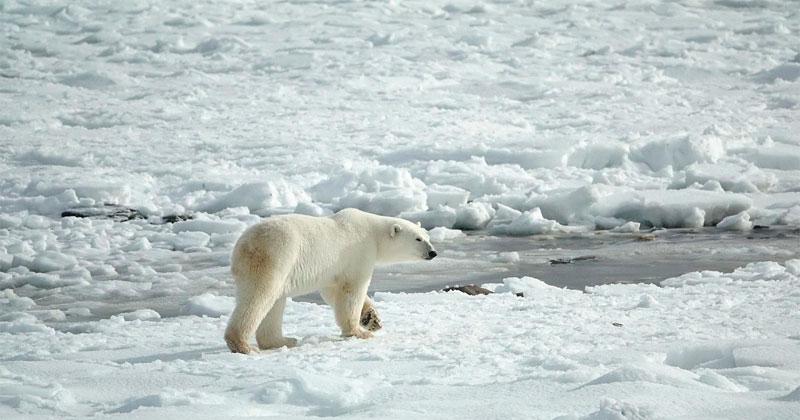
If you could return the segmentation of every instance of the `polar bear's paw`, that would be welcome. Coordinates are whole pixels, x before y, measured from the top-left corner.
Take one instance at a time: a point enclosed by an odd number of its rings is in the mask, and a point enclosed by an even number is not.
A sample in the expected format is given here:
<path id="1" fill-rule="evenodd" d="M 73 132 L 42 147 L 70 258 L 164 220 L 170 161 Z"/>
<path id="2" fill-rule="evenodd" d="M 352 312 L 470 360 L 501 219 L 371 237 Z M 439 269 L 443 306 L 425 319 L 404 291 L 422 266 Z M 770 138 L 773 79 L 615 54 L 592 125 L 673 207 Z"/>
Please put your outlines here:
<path id="1" fill-rule="evenodd" d="M 228 347 L 232 353 L 250 354 L 254 352 L 254 349 L 252 349 L 245 339 L 234 334 L 226 333 L 225 338 Z"/>
<path id="2" fill-rule="evenodd" d="M 373 337 L 373 333 L 364 328 L 359 326 L 348 333 L 342 334 L 346 337 L 356 337 L 362 339 L 368 339 L 372 337 Z"/>
<path id="3" fill-rule="evenodd" d="M 286 337 L 282 337 L 278 339 L 272 339 L 268 341 L 258 341 L 259 349 L 264 350 L 274 349 L 284 347 L 291 348 L 297 346 L 298 341 L 296 338 Z"/>
<path id="4" fill-rule="evenodd" d="M 369 331 L 376 331 L 382 329 L 382 323 L 380 318 L 377 312 L 374 308 L 370 307 L 368 310 L 362 311 L 360 321 L 360 325 L 365 328 Z"/>

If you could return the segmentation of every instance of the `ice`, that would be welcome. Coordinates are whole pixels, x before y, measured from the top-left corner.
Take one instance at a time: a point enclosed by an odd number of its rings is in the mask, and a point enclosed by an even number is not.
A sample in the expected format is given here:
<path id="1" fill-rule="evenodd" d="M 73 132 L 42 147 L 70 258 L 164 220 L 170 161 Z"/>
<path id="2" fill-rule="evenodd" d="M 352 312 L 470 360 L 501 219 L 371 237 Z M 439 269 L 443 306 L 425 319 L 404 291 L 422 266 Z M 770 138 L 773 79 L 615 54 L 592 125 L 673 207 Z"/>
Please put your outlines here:
<path id="1" fill-rule="evenodd" d="M 752 163 L 760 168 L 773 169 L 784 171 L 800 170 L 800 145 L 780 143 L 775 143 L 758 147 L 744 147 L 735 149 L 734 153 L 740 157 Z"/>
<path id="2" fill-rule="evenodd" d="M 173 244 L 176 250 L 185 250 L 201 248 L 207 246 L 211 236 L 204 232 L 196 231 L 183 231 L 174 236 Z"/>
<path id="3" fill-rule="evenodd" d="M 446 206 L 452 208 L 458 208 L 466 204 L 469 197 L 469 192 L 461 188 L 450 186 L 442 186 L 434 184 L 429 186 L 426 191 L 428 208 L 436 208 L 440 206 Z"/>
<path id="4" fill-rule="evenodd" d="M 520 293 L 527 294 L 549 290 L 553 288 L 537 278 L 527 277 L 517 278 L 515 277 L 504 278 L 502 285 L 492 284 L 486 284 L 482 286 L 496 293 L 510 293 L 515 294 Z"/>
<path id="5" fill-rule="evenodd" d="M 785 63 L 771 69 L 762 71 L 758 73 L 754 76 L 754 79 L 762 83 L 775 83 L 778 81 L 793 82 L 800 79 L 800 64 L 796 63 Z"/>
<path id="6" fill-rule="evenodd" d="M 784 396 L 780 398 L 780 400 L 787 401 L 800 401 L 800 386 L 796 388 L 791 392 Z"/>
<path id="7" fill-rule="evenodd" d="M 547 233 L 577 231 L 582 230 L 578 227 L 574 227 L 564 226 L 553 220 L 549 220 L 544 218 L 540 209 L 537 207 L 532 210 L 516 214 L 508 211 L 504 214 L 513 219 L 506 223 L 498 223 L 494 225 L 489 224 L 489 230 L 494 234 L 501 234 L 516 236 L 524 236 Z M 497 218 L 502 216 L 499 210 Z"/>
<path id="8" fill-rule="evenodd" d="M 686 137 L 653 141 L 631 150 L 631 160 L 645 164 L 651 171 L 660 171 L 668 167 L 675 169 L 681 169 L 697 162 L 716 162 L 726 154 L 722 140 L 715 136 L 704 136 L 696 138 Z"/>
<path id="9" fill-rule="evenodd" d="M 750 215 L 746 212 L 742 212 L 735 215 L 728 216 L 721 220 L 716 226 L 721 229 L 729 230 L 748 231 L 753 228 L 753 224 L 750 220 Z"/>
<path id="10" fill-rule="evenodd" d="M 455 222 L 453 227 L 465 230 L 476 230 L 484 228 L 492 219 L 496 212 L 494 208 L 487 203 L 473 202 L 461 206 L 457 209 Z"/>
<path id="11" fill-rule="evenodd" d="M 613 228 L 610 230 L 614 232 L 627 233 L 634 233 L 639 232 L 641 224 L 637 222 L 626 222 Z"/>
<path id="12" fill-rule="evenodd" d="M 160 319 L 161 317 L 159 313 L 151 309 L 140 309 L 138 310 L 119 314 L 118 316 L 122 317 L 126 321 L 142 320 L 143 321 Z"/>
<path id="13" fill-rule="evenodd" d="M 217 212 L 229 208 L 246 207 L 252 212 L 274 208 L 288 207 L 293 208 L 300 202 L 309 200 L 306 194 L 302 191 L 284 181 L 276 182 L 262 182 L 243 184 L 230 192 L 208 202 L 199 205 L 197 209 L 207 212 Z"/>
<path id="14" fill-rule="evenodd" d="M 429 235 L 432 242 L 440 242 L 451 241 L 462 237 L 466 235 L 462 231 L 455 229 L 450 229 L 442 227 L 437 227 L 429 230 Z"/>
<path id="15" fill-rule="evenodd" d="M 347 413 L 351 410 L 358 407 L 366 396 L 368 389 L 361 381 L 346 380 L 317 373 L 306 372 L 301 370 L 290 374 L 292 379 L 268 383 L 256 396 L 259 402 L 270 404 L 283 404 L 287 403 L 315 407 L 312 413 L 318 416 L 335 416 Z"/>
<path id="16" fill-rule="evenodd" d="M 73 256 L 54 251 L 46 251 L 36 255 L 33 259 L 27 266 L 31 271 L 38 272 L 49 272 L 69 269 L 76 266 L 78 263 L 77 259 Z"/>
<path id="17" fill-rule="evenodd" d="M 646 420 L 652 418 L 652 414 L 650 410 L 645 407 L 641 407 L 624 401 L 620 401 L 612 399 L 604 399 L 600 406 L 599 410 L 578 419 L 583 420 Z"/>
<path id="18" fill-rule="evenodd" d="M 683 369 L 667 366 L 654 364 L 645 366 L 627 365 L 623 366 L 599 377 L 583 385 L 584 387 L 619 382 L 647 382 L 670 385 L 680 387 L 696 387 L 696 375 Z"/>
<path id="19" fill-rule="evenodd" d="M 512 252 L 501 252 L 491 259 L 495 260 L 494 261 L 510 263 L 515 263 L 520 261 L 520 256 L 518 252 Z"/>
<path id="20" fill-rule="evenodd" d="M 415 212 L 424 211 L 427 207 L 427 195 L 424 189 L 424 183 L 417 179 L 412 177 L 407 170 L 383 166 L 365 168 L 360 171 L 349 171 L 320 183 L 312 187 L 312 195 L 315 199 L 325 202 L 330 202 L 337 208 L 355 207 L 370 212 L 390 216 L 396 216 L 404 212 Z"/>
<path id="21" fill-rule="evenodd" d="M 229 314 L 233 310 L 234 303 L 231 298 L 224 296 L 218 296 L 211 293 L 205 293 L 200 295 L 192 297 L 188 301 L 183 307 L 183 312 L 187 314 L 201 316 L 218 317 Z"/>
<path id="22" fill-rule="evenodd" d="M 783 265 L 772 262 L 755 263 L 718 276 L 731 278 L 727 283 L 696 283 L 662 288 L 644 284 L 613 284 L 582 291 L 557 288 L 531 277 L 507 277 L 485 286 L 496 292 L 482 297 L 455 293 L 379 293 L 374 298 L 384 320 L 384 329 L 372 340 L 341 339 L 329 307 L 312 303 L 287 301 L 285 334 L 300 338 L 300 346 L 244 356 L 227 353 L 221 338 L 234 298 L 206 292 L 190 297 L 181 313 L 167 315 L 148 307 L 100 317 L 75 305 L 64 318 L 53 318 L 42 309 L 6 290 L 0 300 L 0 349 L 6 358 L 1 369 L 0 410 L 7 418 L 25 418 L 31 415 L 108 415 L 114 413 L 153 418 L 183 412 L 211 415 L 267 413 L 276 417 L 315 416 L 406 418 L 409 404 L 429 416 L 487 416 L 537 412 L 548 418 L 728 418 L 731 410 L 742 410 L 747 418 L 754 403 L 760 412 L 782 418 L 793 412 L 799 365 L 796 322 L 786 315 L 798 305 L 796 260 Z M 519 391 L 537 389 L 536 395 L 520 401 Z M 37 404 L 17 404 L 24 397 Z M 7 302 L 21 303 L 10 310 Z"/>
<path id="23" fill-rule="evenodd" d="M 458 1 L 233 3 L 182 0 L 172 4 L 127 3 L 4 2 L 0 10 L 0 418 L 131 416 L 139 418 L 211 417 L 480 418 L 793 418 L 797 410 L 798 272 L 796 227 L 800 226 L 800 58 L 796 47 L 800 24 L 792 5 L 774 1 L 652 2 L 462 2 Z M 441 251 L 436 260 L 378 268 L 372 286 L 385 328 L 371 341 L 341 339 L 330 307 L 299 301 L 287 302 L 285 334 L 300 339 L 300 347 L 242 357 L 228 354 L 221 337 L 235 298 L 229 267 L 231 248 L 244 228 L 272 215 L 292 212 L 323 217 L 348 206 L 422 222 Z M 69 208 L 104 210 L 109 204 L 134 209 L 140 220 L 60 217 Z M 430 292 L 454 284 L 483 284 L 499 293 L 483 296 Z M 598 258 L 555 266 L 548 260 L 592 255 Z"/>
<path id="24" fill-rule="evenodd" d="M 117 84 L 112 78 L 95 72 L 84 72 L 82 73 L 60 77 L 59 82 L 67 86 L 78 87 L 88 89 L 102 89 L 110 87 Z M 86 42 L 88 38 L 85 38 L 81 41 Z M 100 41 L 98 38 L 96 41 Z"/>
<path id="25" fill-rule="evenodd" d="M 172 227 L 173 232 L 203 232 L 209 234 L 219 234 L 240 233 L 244 230 L 246 226 L 244 223 L 235 221 L 201 220 L 190 220 L 174 223 Z"/>
<path id="26" fill-rule="evenodd" d="M 440 205 L 436 209 L 420 212 L 406 212 L 399 214 L 403 218 L 415 222 L 419 222 L 423 228 L 430 229 L 435 227 L 452 228 L 456 222 L 457 214 L 456 210 L 448 206 Z"/>

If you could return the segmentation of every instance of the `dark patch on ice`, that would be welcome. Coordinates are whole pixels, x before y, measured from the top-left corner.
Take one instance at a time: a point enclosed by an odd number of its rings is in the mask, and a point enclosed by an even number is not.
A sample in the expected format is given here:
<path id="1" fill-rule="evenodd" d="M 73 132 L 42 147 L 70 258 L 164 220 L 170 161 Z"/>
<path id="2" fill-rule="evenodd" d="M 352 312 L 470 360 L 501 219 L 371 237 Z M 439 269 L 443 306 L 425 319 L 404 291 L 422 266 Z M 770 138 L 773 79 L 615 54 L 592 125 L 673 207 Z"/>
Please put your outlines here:
<path id="1" fill-rule="evenodd" d="M 751 8 L 767 8 L 770 6 L 770 2 L 763 0 L 716 0 L 714 4 L 725 7 L 738 9 Z"/>
<path id="2" fill-rule="evenodd" d="M 493 293 L 493 292 L 489 290 L 473 284 L 462 286 L 453 286 L 442 289 L 443 292 L 458 291 L 472 296 L 477 295 L 487 295 Z"/>
<path id="3" fill-rule="evenodd" d="M 785 63 L 771 69 L 762 71 L 754 75 L 754 80 L 761 83 L 770 84 L 776 83 L 776 81 L 780 80 L 788 82 L 793 82 L 800 79 L 800 64 L 789 62 L 791 63 Z"/>
<path id="4" fill-rule="evenodd" d="M 161 220 L 162 223 L 174 223 L 182 221 L 190 220 L 194 218 L 192 215 L 186 214 L 173 214 L 171 215 L 167 215 L 162 217 Z"/>
<path id="5" fill-rule="evenodd" d="M 101 207 L 77 207 L 65 210 L 61 213 L 61 217 L 96 218 L 105 218 L 120 222 L 148 218 L 138 210 L 114 204 L 105 204 Z"/>
<path id="6" fill-rule="evenodd" d="M 566 264 L 570 264 L 581 261 L 590 261 L 597 260 L 597 256 L 588 255 L 586 256 L 581 256 L 570 258 L 564 258 L 550 259 L 549 262 L 552 265 Z"/>
<path id="7" fill-rule="evenodd" d="M 148 216 L 136 209 L 114 204 L 105 203 L 102 207 L 76 207 L 65 210 L 61 213 L 61 217 L 95 218 L 98 219 L 111 219 L 117 222 L 125 222 L 133 220 L 138 220 L 147 219 Z M 164 216 L 160 218 L 160 224 L 173 223 L 194 219 L 194 216 L 190 214 L 173 214 Z"/>

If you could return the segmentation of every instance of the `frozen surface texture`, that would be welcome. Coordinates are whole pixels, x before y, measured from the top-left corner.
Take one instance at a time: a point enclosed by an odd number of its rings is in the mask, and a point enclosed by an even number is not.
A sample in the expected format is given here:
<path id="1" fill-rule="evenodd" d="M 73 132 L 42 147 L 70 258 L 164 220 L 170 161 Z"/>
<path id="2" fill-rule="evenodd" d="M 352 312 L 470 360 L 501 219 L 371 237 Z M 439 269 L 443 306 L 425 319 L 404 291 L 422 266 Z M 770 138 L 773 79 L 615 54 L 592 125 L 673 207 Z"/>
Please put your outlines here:
<path id="1" fill-rule="evenodd" d="M 8 0 L 0 8 L 0 419 L 81 416 L 156 418 L 251 416 L 439 417 L 600 419 L 669 418 L 790 418 L 800 411 L 797 230 L 800 225 L 800 15 L 796 2 L 775 0 L 479 2 L 131 1 L 44 2 Z M 233 302 L 228 265 L 231 246 L 245 227 L 275 213 L 327 214 L 348 206 L 420 222 L 443 247 L 434 265 L 385 268 L 375 274 L 395 291 L 445 281 L 485 283 L 502 293 L 477 298 L 450 293 L 376 295 L 385 329 L 369 342 L 339 339 L 329 308 L 306 302 L 288 303 L 287 333 L 302 339 L 299 348 L 244 358 L 225 353 L 220 334 Z M 685 246 L 665 244 L 662 227 L 713 232 L 740 240 L 697 244 L 701 235 L 688 234 Z M 661 285 L 601 285 L 584 292 L 551 287 L 561 283 L 577 289 L 595 279 L 663 281 Z M 756 258 L 770 260 L 726 274 L 683 267 L 711 259 L 730 270 Z M 121 222 L 106 218 L 59 217 L 68 209 L 120 210 Z M 584 256 L 587 239 L 598 258 L 551 268 L 547 259 Z M 465 235 L 470 229 L 522 238 Z M 650 279 L 640 274 L 661 261 Z"/>
<path id="2" fill-rule="evenodd" d="M 141 419 L 183 418 L 339 416 L 345 418 L 429 418 L 634 419 L 667 418 L 737 419 L 795 418 L 800 409 L 800 319 L 800 259 L 781 264 L 771 262 L 753 263 L 729 273 L 695 272 L 665 280 L 661 284 L 605 285 L 582 291 L 556 288 L 530 276 L 505 278 L 483 286 L 497 293 L 485 296 L 469 296 L 458 292 L 417 294 L 379 293 L 374 297 L 385 326 L 372 340 L 341 339 L 329 307 L 303 302 L 288 302 L 285 333 L 300 339 L 298 347 L 245 356 L 230 354 L 220 340 L 233 299 L 206 294 L 190 299 L 189 315 L 165 318 L 147 308 L 99 320 L 86 320 L 84 310 L 43 311 L 32 301 L 7 290 L 0 295 L 0 417 L 7 419 L 26 419 L 47 416 L 123 415 Z"/>
<path id="3" fill-rule="evenodd" d="M 150 216 L 194 212 L 220 213 L 233 208 L 263 215 L 286 211 L 321 215 L 348 206 L 418 221 L 427 227 L 479 229 L 490 223 L 499 202 L 521 213 L 499 231 L 516 236 L 564 230 L 564 226 L 611 229 L 629 222 L 658 227 L 714 226 L 727 217 L 746 211 L 754 224 L 800 224 L 800 57 L 797 44 L 800 18 L 793 2 L 759 1 L 596 2 L 584 1 L 482 3 L 413 1 L 380 3 L 340 2 L 89 2 L 70 4 L 7 1 L 0 4 L 0 148 L 0 204 L 5 214 L 56 216 L 66 208 L 111 203 L 133 207 Z M 183 236 L 179 246 L 203 246 L 199 235 Z"/>

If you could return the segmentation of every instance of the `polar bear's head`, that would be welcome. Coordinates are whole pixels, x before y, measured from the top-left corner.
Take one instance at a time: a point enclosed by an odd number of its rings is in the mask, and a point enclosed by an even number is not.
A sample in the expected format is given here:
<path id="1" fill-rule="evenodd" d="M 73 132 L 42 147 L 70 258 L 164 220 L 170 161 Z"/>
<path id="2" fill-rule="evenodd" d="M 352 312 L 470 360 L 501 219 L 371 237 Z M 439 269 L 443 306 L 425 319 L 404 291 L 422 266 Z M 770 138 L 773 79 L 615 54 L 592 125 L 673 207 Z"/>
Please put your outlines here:
<path id="1" fill-rule="evenodd" d="M 430 260 L 436 257 L 437 253 L 431 242 L 427 231 L 418 225 L 401 219 L 398 219 L 392 223 L 386 233 L 387 237 L 383 244 L 383 256 L 382 260 L 397 262 L 401 261 Z"/>

